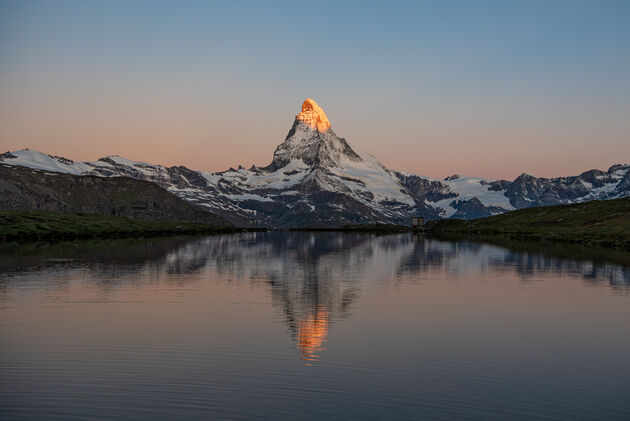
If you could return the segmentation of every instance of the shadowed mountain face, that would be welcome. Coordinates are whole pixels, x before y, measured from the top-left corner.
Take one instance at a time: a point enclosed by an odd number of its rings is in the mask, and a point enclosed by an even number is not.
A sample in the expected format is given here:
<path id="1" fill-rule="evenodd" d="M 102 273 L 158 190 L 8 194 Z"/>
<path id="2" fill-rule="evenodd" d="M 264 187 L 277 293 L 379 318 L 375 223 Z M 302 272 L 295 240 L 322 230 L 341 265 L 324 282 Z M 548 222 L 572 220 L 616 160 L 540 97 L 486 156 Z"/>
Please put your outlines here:
<path id="1" fill-rule="evenodd" d="M 185 221 L 224 226 L 231 224 L 223 218 L 199 208 L 165 190 L 156 184 L 127 177 L 113 177 L 109 178 L 53 173 L 17 166 L 0 165 L 0 211 L 15 210 L 40 210 L 110 215 L 157 221 Z"/>
<path id="2" fill-rule="evenodd" d="M 78 162 L 29 150 L 9 152 L 0 156 L 0 162 L 16 166 L 21 165 L 53 172 L 63 172 L 78 175 L 94 175 L 102 177 L 125 176 L 153 182 L 195 205 L 220 215 L 238 225 L 254 225 L 274 227 L 328 227 L 349 224 L 388 223 L 407 224 L 411 216 L 423 216 L 427 220 L 447 217 L 466 219 L 489 216 L 520 208 L 624 197 L 630 195 L 630 165 L 615 165 L 606 171 L 591 170 L 572 177 L 544 178 L 523 174 L 511 182 L 506 180 L 489 180 L 455 175 L 440 181 L 390 170 L 369 154 L 355 149 L 343 138 L 336 135 L 323 109 L 313 99 L 306 99 L 284 142 L 275 149 L 272 162 L 266 167 L 238 168 L 216 173 L 194 171 L 182 166 L 168 167 L 132 161 L 116 156 L 106 157 L 94 162 Z"/>

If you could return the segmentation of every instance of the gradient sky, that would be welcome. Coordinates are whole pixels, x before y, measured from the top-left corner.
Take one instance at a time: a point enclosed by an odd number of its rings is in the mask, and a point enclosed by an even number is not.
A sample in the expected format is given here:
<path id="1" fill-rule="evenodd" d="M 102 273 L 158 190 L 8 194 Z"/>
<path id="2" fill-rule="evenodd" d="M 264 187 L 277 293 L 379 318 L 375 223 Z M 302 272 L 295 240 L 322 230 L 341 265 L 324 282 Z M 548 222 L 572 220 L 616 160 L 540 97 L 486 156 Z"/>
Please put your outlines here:
<path id="1" fill-rule="evenodd" d="M 524 1 L 344 2 L 76 1 L 0 1 L 0 151 L 30 148 L 78 160 L 92 160 L 111 154 L 167 165 L 182 165 L 201 170 L 224 170 L 231 166 L 268 165 L 275 147 L 283 141 L 304 98 L 313 97 L 325 110 L 335 132 L 357 148 L 370 152 L 390 168 L 441 178 L 453 173 L 511 179 L 523 172 L 544 176 L 568 175 L 630 161 L 630 1 Z"/>

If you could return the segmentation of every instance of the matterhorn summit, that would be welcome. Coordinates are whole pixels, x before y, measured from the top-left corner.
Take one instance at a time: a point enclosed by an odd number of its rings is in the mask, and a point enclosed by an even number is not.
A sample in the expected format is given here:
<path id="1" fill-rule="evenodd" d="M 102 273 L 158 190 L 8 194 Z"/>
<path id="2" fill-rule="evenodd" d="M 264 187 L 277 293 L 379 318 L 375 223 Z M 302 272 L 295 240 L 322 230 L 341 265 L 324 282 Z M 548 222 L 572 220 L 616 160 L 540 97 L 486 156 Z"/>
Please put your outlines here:
<path id="1" fill-rule="evenodd" d="M 296 119 L 304 123 L 310 127 L 319 131 L 320 132 L 324 132 L 331 127 L 330 123 L 323 110 L 313 99 L 307 98 L 302 105 L 302 110 L 296 117 Z"/>
<path id="2" fill-rule="evenodd" d="M 274 154 L 273 161 L 267 169 L 276 170 L 284 167 L 293 161 L 299 160 L 311 168 L 317 168 L 339 166 L 343 158 L 356 162 L 361 161 L 361 157 L 352 149 L 345 139 L 339 137 L 335 134 L 323 109 L 312 98 L 307 98 L 302 105 L 302 111 L 296 115 L 293 125 L 284 142 L 278 146 Z"/>

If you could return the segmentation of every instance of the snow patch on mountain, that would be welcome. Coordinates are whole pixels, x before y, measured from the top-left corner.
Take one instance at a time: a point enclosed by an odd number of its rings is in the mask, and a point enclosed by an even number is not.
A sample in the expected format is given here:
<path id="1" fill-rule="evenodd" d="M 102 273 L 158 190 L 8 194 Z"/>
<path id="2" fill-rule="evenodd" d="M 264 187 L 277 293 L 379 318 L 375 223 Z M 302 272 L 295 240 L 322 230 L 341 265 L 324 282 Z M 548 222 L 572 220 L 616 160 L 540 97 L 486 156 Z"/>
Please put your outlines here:
<path id="1" fill-rule="evenodd" d="M 452 216 L 458 211 L 455 207 L 451 205 L 455 200 L 462 201 L 467 201 L 476 198 L 486 206 L 494 206 L 502 208 L 505 211 L 514 210 L 515 208 L 506 196 L 504 190 L 494 191 L 490 190 L 490 181 L 483 178 L 456 176 L 458 177 L 449 177 L 441 182 L 448 186 L 449 190 L 457 195 L 456 199 L 449 198 L 433 202 L 432 205 L 443 209 L 444 211 L 439 215 L 447 218 Z"/>
<path id="2" fill-rule="evenodd" d="M 36 151 L 28 149 L 24 149 L 8 153 L 6 157 L 2 158 L 2 162 L 11 165 L 17 165 L 31 168 L 59 173 L 67 173 L 77 175 L 83 174 L 89 167 L 89 163 L 78 163 L 68 159 L 49 155 Z"/>
<path id="3" fill-rule="evenodd" d="M 351 159 L 343 155 L 339 160 L 338 165 L 331 168 L 330 172 L 339 178 L 344 185 L 354 192 L 358 193 L 360 200 L 365 203 L 397 202 L 413 206 L 415 205 L 414 200 L 406 193 L 395 175 L 381 164 L 378 160 L 371 155 L 362 151 L 358 151 L 359 160 Z M 372 199 L 366 199 L 367 194 L 372 194 Z"/>

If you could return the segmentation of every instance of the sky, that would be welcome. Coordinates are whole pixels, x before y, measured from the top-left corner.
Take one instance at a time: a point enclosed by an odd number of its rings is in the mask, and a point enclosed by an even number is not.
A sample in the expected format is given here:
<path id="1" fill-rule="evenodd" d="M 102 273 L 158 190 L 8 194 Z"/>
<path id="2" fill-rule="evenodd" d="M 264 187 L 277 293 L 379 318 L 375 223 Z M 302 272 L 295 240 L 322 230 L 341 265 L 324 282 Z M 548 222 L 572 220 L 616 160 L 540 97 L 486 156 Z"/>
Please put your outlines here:
<path id="1" fill-rule="evenodd" d="M 184 165 L 197 170 L 221 171 L 231 167 L 269 164 L 275 147 L 284 140 L 305 97 L 314 98 L 325 111 L 335 131 L 354 147 L 371 153 L 389 168 L 441 179 L 451 174 L 511 179 L 524 172 L 546 177 L 578 174 L 585 170 L 630 162 L 630 1 L 359 1 L 302 2 L 260 1 L 14 1 L 0 0 L 0 152 L 29 148 L 77 160 L 94 160 L 111 154 L 164 165 Z"/>

